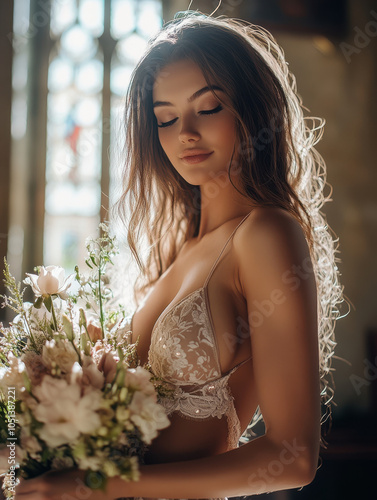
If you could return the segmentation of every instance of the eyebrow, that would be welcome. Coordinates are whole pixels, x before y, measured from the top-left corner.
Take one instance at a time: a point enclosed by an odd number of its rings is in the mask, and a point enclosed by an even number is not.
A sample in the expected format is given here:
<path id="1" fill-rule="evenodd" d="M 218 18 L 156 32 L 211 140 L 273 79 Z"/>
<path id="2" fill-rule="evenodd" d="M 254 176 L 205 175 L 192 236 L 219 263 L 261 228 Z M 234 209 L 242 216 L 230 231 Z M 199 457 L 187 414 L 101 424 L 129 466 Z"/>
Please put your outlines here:
<path id="1" fill-rule="evenodd" d="M 204 87 L 195 92 L 192 96 L 187 99 L 187 102 L 190 103 L 194 101 L 194 100 L 198 98 L 205 93 L 212 90 L 216 90 L 224 92 L 224 90 L 218 86 L 214 85 L 210 87 L 206 86 Z M 173 104 L 167 101 L 156 101 L 153 103 L 153 107 L 169 106 L 173 106 Z"/>

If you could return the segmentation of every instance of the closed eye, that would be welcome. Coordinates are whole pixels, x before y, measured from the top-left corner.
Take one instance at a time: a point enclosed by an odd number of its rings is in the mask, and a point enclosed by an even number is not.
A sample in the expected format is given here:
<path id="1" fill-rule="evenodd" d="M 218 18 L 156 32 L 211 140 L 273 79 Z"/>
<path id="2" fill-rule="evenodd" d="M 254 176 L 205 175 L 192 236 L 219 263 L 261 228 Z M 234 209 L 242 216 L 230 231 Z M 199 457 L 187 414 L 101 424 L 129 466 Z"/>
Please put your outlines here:
<path id="1" fill-rule="evenodd" d="M 224 107 L 220 104 L 215 108 L 211 110 L 200 111 L 199 113 L 203 115 L 208 115 L 216 113 L 222 110 L 223 108 Z M 177 119 L 176 117 L 175 119 L 159 124 L 156 125 L 161 128 L 167 127 L 173 124 Z"/>

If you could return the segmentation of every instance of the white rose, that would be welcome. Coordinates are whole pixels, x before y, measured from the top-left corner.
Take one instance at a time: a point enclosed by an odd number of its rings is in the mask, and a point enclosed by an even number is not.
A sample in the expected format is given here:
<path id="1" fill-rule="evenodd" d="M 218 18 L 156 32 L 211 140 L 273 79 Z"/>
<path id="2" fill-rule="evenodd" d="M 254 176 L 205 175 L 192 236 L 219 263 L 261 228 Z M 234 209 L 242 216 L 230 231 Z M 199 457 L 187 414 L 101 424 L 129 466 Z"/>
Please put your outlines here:
<path id="1" fill-rule="evenodd" d="M 31 286 L 36 296 L 41 296 L 46 297 L 52 295 L 59 295 L 63 300 L 68 298 L 67 290 L 70 288 L 75 274 L 71 274 L 67 279 L 65 276 L 65 272 L 63 268 L 59 266 L 48 266 L 46 267 L 42 266 L 38 275 L 26 273 L 27 277 L 23 282 Z"/>
<path id="2" fill-rule="evenodd" d="M 56 379 L 46 374 L 40 386 L 34 388 L 34 395 L 38 398 L 39 402 L 34 406 L 34 415 L 37 420 L 45 424 L 38 432 L 40 437 L 51 447 L 56 447 L 68 443 L 72 443 L 78 439 L 81 433 L 89 434 L 93 434 L 101 424 L 100 416 L 95 411 L 100 408 L 102 397 L 101 391 L 97 390 L 93 390 L 82 395 L 80 385 L 69 385 L 65 379 Z"/>

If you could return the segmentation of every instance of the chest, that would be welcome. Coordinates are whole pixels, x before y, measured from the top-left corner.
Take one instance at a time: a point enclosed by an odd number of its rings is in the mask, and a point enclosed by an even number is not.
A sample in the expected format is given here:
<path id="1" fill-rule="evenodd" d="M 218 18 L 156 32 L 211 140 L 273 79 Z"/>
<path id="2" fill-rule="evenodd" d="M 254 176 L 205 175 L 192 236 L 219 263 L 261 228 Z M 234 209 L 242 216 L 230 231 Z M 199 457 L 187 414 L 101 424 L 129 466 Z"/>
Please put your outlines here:
<path id="1" fill-rule="evenodd" d="M 244 298 L 238 290 L 236 281 L 237 269 L 231 246 L 216 263 L 218 247 L 214 246 L 192 248 L 181 253 L 171 267 L 162 275 L 153 288 L 144 299 L 132 319 L 133 341 L 139 337 L 138 351 L 142 363 L 147 362 L 151 344 L 158 342 L 160 347 L 165 345 L 168 350 L 165 358 L 176 355 L 191 359 L 191 364 L 197 366 L 196 359 L 205 367 L 221 373 L 228 371 L 234 364 L 248 356 L 251 352 L 247 318 L 247 306 Z"/>

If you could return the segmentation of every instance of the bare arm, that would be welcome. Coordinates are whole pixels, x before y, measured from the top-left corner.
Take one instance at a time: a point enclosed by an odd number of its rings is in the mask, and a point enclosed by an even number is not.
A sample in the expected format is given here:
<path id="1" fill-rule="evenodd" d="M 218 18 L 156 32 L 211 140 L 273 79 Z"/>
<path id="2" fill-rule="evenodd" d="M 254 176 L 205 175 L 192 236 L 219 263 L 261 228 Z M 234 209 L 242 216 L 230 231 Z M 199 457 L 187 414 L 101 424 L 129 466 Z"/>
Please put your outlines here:
<path id="1" fill-rule="evenodd" d="M 220 455 L 196 460 L 175 463 L 141 466 L 141 482 L 124 484 L 121 480 L 114 479 L 111 484 L 110 496 L 137 496 L 175 498 L 200 498 L 204 497 L 249 495 L 297 487 L 310 483 L 315 475 L 319 450 L 320 420 L 317 306 L 316 286 L 308 249 L 301 226 L 293 217 L 278 209 L 264 209 L 251 221 L 246 221 L 233 240 L 239 265 L 239 280 L 242 291 L 247 301 L 257 393 L 266 428 L 266 434 L 239 448 Z"/>

